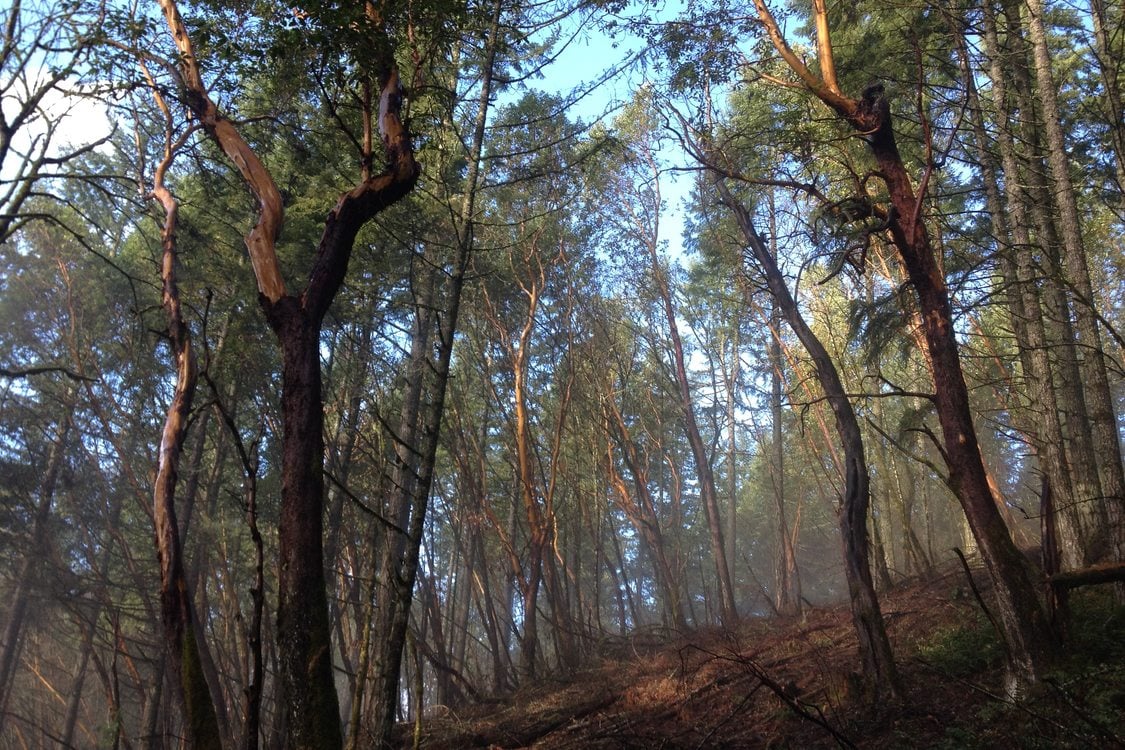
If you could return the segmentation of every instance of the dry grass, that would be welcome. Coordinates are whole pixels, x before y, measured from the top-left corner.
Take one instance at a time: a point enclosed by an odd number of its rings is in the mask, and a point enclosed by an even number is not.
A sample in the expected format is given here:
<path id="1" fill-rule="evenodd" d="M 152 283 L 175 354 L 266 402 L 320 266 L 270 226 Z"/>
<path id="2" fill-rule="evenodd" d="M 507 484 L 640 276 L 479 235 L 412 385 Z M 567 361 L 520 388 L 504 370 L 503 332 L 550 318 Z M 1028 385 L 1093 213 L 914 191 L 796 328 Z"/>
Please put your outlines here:
<path id="1" fill-rule="evenodd" d="M 431 750 L 478 748 L 608 749 L 807 748 L 853 746 L 867 748 L 1002 748 L 1115 747 L 1125 735 L 1125 659 L 1078 653 L 1068 663 L 1079 675 L 1017 705 L 998 699 L 1000 676 L 993 641 L 973 601 L 960 595 L 963 583 L 959 573 L 952 571 L 931 581 L 904 586 L 883 596 L 884 613 L 906 688 L 905 700 L 895 705 L 867 706 L 856 678 L 856 644 L 847 607 L 812 610 L 802 618 L 750 620 L 734 631 L 712 629 L 634 648 L 620 648 L 590 668 L 565 680 L 525 688 L 500 702 L 470 707 L 425 722 L 422 747 Z M 1125 615 L 1097 626 L 1101 652 L 1125 641 Z M 1101 674 L 1105 685 L 1090 685 Z M 1106 604 L 1099 617 L 1114 609 Z"/>

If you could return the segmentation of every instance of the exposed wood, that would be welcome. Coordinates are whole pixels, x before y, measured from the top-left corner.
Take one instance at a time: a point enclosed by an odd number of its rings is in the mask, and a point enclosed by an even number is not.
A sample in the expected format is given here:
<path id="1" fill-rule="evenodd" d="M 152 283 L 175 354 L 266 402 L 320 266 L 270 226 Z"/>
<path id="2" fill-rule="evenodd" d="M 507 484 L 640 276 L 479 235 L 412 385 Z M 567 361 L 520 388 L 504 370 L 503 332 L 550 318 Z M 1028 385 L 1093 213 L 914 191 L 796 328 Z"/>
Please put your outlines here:
<path id="1" fill-rule="evenodd" d="M 192 43 L 175 0 L 158 0 L 173 39 L 180 53 L 180 72 L 187 102 L 193 113 L 231 161 L 259 202 L 259 214 L 257 222 L 245 239 L 260 293 L 274 304 L 286 294 L 275 246 L 284 219 L 281 196 L 269 172 L 232 123 L 222 115 L 210 97 L 202 76 Z"/>
<path id="2" fill-rule="evenodd" d="M 161 277 L 163 284 L 162 302 L 167 320 L 169 344 L 175 369 L 175 383 L 160 440 L 153 494 L 153 517 L 161 583 L 160 595 L 167 659 L 182 704 L 191 742 L 195 748 L 217 750 L 223 746 L 214 699 L 205 674 L 192 600 L 183 562 L 183 545 L 177 520 L 175 499 L 189 418 L 198 381 L 198 368 L 189 326 L 184 318 L 178 283 L 178 259 L 177 233 L 179 203 L 164 181 L 184 140 L 173 140 L 171 113 L 161 93 L 153 86 L 153 95 L 166 120 L 164 152 L 153 177 L 153 196 L 165 212 L 161 231 Z"/>

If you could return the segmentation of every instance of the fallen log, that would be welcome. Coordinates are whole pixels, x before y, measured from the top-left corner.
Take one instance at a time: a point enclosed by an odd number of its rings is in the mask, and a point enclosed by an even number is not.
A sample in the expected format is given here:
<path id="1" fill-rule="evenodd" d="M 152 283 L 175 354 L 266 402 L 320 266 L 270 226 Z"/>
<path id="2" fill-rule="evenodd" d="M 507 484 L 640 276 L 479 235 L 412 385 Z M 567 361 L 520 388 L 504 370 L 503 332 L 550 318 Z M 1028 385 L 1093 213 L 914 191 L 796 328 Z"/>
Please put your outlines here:
<path id="1" fill-rule="evenodd" d="M 1092 565 L 1085 568 L 1057 573 L 1048 577 L 1048 581 L 1053 587 L 1066 590 L 1083 586 L 1125 581 L 1125 562 L 1111 562 Z"/>

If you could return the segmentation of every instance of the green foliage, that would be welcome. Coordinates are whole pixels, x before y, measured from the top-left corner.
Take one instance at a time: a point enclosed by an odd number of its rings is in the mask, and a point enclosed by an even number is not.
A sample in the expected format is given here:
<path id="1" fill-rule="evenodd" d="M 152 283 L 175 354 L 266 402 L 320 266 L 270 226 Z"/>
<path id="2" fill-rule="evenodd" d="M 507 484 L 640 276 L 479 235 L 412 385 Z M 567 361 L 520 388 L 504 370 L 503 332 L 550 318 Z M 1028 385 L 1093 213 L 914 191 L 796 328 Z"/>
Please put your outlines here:
<path id="1" fill-rule="evenodd" d="M 943 628 L 930 636 L 926 642 L 919 644 L 918 653 L 923 660 L 941 672 L 956 677 L 968 677 L 998 666 L 1002 657 L 1001 644 L 994 630 L 982 615 L 976 613 L 968 622 Z"/>
<path id="2" fill-rule="evenodd" d="M 1045 679 L 1042 686 L 1018 702 L 991 701 L 982 705 L 971 718 L 949 724 L 940 747 L 949 749 L 1008 747 L 1035 750 L 1116 746 L 1125 735 L 1125 666 L 1125 608 L 1115 602 L 1111 592 L 1103 587 L 1076 592 L 1073 596 L 1070 638 L 1066 656 Z M 953 676 L 979 683 L 995 667 L 999 657 L 998 645 L 979 615 L 974 624 L 946 629 L 920 647 L 920 652 L 929 664 Z"/>

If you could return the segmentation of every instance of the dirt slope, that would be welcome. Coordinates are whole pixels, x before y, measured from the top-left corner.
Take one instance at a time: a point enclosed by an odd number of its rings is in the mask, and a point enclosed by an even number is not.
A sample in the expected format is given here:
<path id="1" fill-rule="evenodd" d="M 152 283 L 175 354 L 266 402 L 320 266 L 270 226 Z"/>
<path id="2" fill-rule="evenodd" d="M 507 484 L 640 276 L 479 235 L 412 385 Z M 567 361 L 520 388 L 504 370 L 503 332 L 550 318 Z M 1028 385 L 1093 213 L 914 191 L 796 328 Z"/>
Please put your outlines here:
<path id="1" fill-rule="evenodd" d="M 1074 598 L 1073 652 L 1041 690 L 1017 704 L 1001 698 L 1000 649 L 960 571 L 953 569 L 931 581 L 905 586 L 884 595 L 884 612 L 907 691 L 900 704 L 868 706 L 853 670 L 857 667 L 856 644 L 847 607 L 814 610 L 799 619 L 753 619 L 731 632 L 710 629 L 656 642 L 653 632 L 606 644 L 594 667 L 563 680 L 548 681 L 493 702 L 452 710 L 437 706 L 423 722 L 420 749 L 447 750 L 473 748 L 650 749 L 865 747 L 869 748 L 1125 748 L 1125 611 L 1114 607 L 1104 590 Z M 410 730 L 404 726 L 404 747 L 411 747 Z"/>

